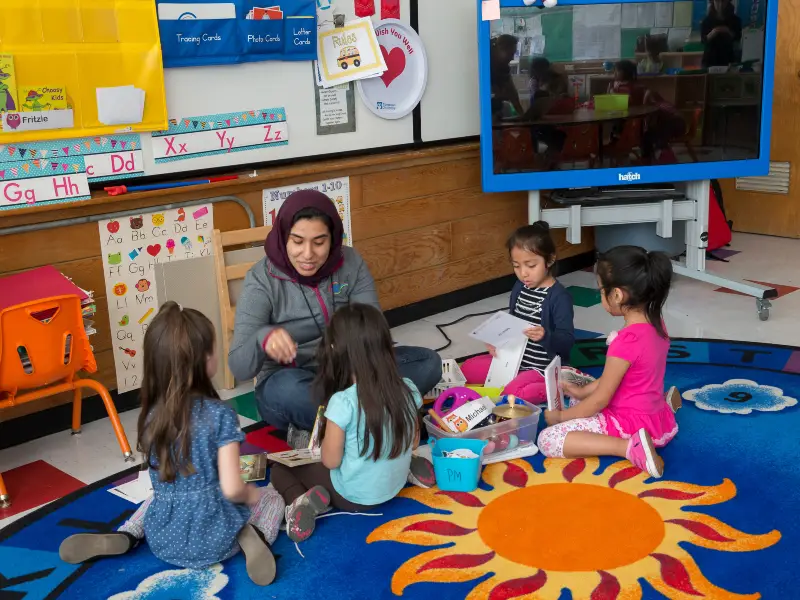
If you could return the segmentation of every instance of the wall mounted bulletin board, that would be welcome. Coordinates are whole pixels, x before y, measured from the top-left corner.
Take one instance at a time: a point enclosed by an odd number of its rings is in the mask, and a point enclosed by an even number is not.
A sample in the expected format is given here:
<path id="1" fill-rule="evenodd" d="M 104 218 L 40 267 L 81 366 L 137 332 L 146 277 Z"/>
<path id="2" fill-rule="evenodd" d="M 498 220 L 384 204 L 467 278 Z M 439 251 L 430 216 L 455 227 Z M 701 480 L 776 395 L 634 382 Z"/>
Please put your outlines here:
<path id="1" fill-rule="evenodd" d="M 330 135 L 318 135 L 314 73 L 311 61 L 265 61 L 186 68 L 165 68 L 164 73 L 168 118 L 167 126 L 159 128 L 155 136 L 141 134 L 142 163 L 145 177 L 235 167 L 243 165 L 352 152 L 362 152 L 369 149 L 409 145 L 415 142 L 412 115 L 396 120 L 384 120 L 375 115 L 350 91 L 342 95 L 350 98 L 356 131 L 346 132 L 347 127 L 330 128 Z M 236 135 L 235 130 L 227 133 L 215 152 L 210 148 L 176 160 L 172 150 L 167 154 L 165 130 L 206 132 L 212 141 L 228 127 L 253 123 L 251 113 L 257 114 L 260 125 L 268 125 L 282 116 L 281 139 L 277 139 L 278 128 L 274 126 L 262 136 L 261 145 Z M 315 0 L 318 26 L 333 25 L 333 14 L 344 14 L 347 21 L 357 19 L 354 0 Z M 400 21 L 410 24 L 412 0 L 399 0 Z M 292 4 L 286 1 L 263 2 L 249 0 L 245 7 L 274 4 L 289 8 Z M 382 0 L 375 0 L 373 22 L 380 22 Z M 230 152 L 221 145 L 230 143 L 231 134 L 235 138 Z M 180 152 L 181 148 L 176 138 L 174 152 Z M 185 155 L 192 151 L 188 144 Z M 266 111 L 266 119 L 260 117 Z"/>
<path id="2" fill-rule="evenodd" d="M 2 0 L 0 24 L 0 68 L 14 85 L 6 90 L 1 122 L 0 144 L 14 143 L 151 131 L 166 127 L 167 115 L 164 88 L 164 77 L 155 8 L 152 0 Z"/>

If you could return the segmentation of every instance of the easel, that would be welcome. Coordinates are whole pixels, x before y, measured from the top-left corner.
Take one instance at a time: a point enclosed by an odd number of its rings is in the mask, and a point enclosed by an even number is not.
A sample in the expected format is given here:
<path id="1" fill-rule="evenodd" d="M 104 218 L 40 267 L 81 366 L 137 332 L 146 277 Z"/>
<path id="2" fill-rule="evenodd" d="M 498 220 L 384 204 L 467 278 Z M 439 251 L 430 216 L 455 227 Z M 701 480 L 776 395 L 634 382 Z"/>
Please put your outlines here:
<path id="1" fill-rule="evenodd" d="M 686 258 L 682 261 L 673 261 L 673 269 L 676 274 L 733 290 L 755 298 L 758 317 L 764 322 L 768 319 L 771 306 L 770 300 L 777 297 L 777 290 L 748 282 L 728 279 L 706 271 L 706 256 L 710 185 L 709 179 L 685 183 L 685 201 L 664 200 L 635 204 L 592 206 L 573 205 L 568 207 L 542 209 L 539 190 L 529 191 L 528 204 L 528 219 L 530 223 L 540 220 L 547 221 L 551 228 L 566 228 L 566 240 L 571 244 L 581 243 L 581 227 L 586 226 L 598 226 L 655 222 L 658 237 L 672 238 L 673 220 L 686 221 Z"/>

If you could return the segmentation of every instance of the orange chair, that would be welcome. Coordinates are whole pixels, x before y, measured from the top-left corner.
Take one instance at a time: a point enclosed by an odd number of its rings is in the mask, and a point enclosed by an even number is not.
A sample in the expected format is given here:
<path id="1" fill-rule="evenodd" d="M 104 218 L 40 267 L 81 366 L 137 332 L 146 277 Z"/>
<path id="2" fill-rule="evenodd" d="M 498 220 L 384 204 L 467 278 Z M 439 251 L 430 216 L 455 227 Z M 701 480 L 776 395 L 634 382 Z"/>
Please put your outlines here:
<path id="1" fill-rule="evenodd" d="M 566 133 L 566 137 L 563 148 L 558 158 L 564 162 L 570 161 L 574 163 L 580 161 L 588 161 L 590 168 L 593 168 L 597 157 L 599 142 L 599 127 L 595 124 L 589 124 L 585 125 L 564 126 L 562 130 Z"/>
<path id="2" fill-rule="evenodd" d="M 669 143 L 683 143 L 693 162 L 699 162 L 695 147 L 694 147 L 703 113 L 703 108 L 695 108 L 692 112 L 688 123 L 684 135 L 673 138 Z"/>
<path id="3" fill-rule="evenodd" d="M 625 166 L 631 164 L 631 156 L 633 156 L 637 161 L 640 157 L 636 149 L 641 147 L 641 135 L 643 124 L 641 117 L 640 118 L 626 119 L 618 136 L 604 148 L 605 155 L 609 157 L 613 166 Z"/>
<path id="4" fill-rule="evenodd" d="M 72 433 L 79 433 L 81 429 L 82 388 L 89 388 L 101 395 L 126 462 L 133 460 L 129 444 L 111 396 L 103 385 L 91 379 L 79 379 L 76 374 L 82 370 L 92 374 L 98 368 L 84 329 L 79 296 L 69 295 L 34 301 L 6 308 L 0 312 L 0 410 L 67 391 L 73 391 Z M 0 507 L 8 507 L 10 503 L 7 491 L 0 476 Z M 19 390 L 32 390 L 25 393 Z"/>

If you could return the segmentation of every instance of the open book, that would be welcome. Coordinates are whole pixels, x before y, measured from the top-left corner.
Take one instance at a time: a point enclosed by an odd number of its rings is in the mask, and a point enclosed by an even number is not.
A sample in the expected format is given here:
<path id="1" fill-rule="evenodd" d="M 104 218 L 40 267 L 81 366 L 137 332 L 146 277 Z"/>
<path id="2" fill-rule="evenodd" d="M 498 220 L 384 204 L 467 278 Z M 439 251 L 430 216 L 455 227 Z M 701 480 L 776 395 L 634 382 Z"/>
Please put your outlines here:
<path id="1" fill-rule="evenodd" d="M 322 424 L 324 417 L 325 406 L 320 406 L 318 410 L 314 426 L 311 434 L 308 448 L 290 450 L 281 452 L 271 453 L 267 455 L 267 459 L 289 467 L 294 467 L 321 462 L 321 446 Z"/>
<path id="2" fill-rule="evenodd" d="M 546 386 L 547 408 L 552 411 L 559 411 L 564 409 L 563 394 L 560 385 L 560 381 L 561 361 L 560 356 L 556 355 L 548 366 L 544 371 L 544 375 Z"/>

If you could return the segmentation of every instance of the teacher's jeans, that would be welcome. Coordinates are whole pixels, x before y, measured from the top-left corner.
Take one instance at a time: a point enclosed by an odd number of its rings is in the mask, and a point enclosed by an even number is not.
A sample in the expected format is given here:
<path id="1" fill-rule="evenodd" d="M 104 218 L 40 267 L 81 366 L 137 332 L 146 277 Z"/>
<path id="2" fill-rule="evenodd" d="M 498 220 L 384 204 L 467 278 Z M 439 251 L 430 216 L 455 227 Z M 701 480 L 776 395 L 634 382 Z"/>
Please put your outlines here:
<path id="1" fill-rule="evenodd" d="M 256 397 L 259 414 L 265 422 L 281 430 L 287 430 L 290 424 L 305 430 L 312 430 L 319 403 L 313 396 L 311 386 L 316 373 L 305 369 L 286 367 L 274 373 L 256 388 Z M 442 360 L 437 353 L 427 348 L 398 346 L 394 348 L 400 375 L 411 380 L 423 396 L 432 390 L 441 379 L 442 371 Z"/>

